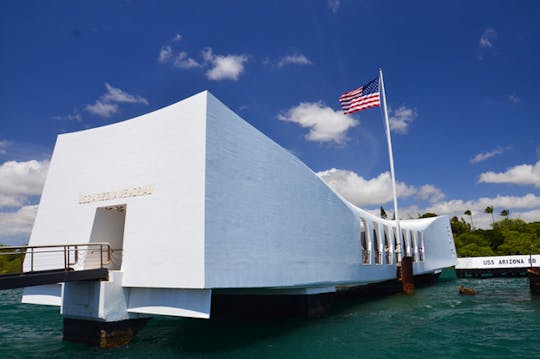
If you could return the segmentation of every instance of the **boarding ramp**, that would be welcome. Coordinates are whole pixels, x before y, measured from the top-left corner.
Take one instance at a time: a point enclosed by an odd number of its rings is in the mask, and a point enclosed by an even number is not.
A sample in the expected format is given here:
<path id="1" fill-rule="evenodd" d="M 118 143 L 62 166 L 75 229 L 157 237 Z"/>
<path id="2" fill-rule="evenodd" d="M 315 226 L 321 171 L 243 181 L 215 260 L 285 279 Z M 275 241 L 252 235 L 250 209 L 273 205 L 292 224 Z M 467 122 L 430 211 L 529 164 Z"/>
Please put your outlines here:
<path id="1" fill-rule="evenodd" d="M 112 263 L 113 252 L 109 243 L 103 242 L 87 243 L 52 245 L 20 246 L 6 246 L 0 247 L 0 290 L 66 282 L 108 280 L 108 266 Z"/>

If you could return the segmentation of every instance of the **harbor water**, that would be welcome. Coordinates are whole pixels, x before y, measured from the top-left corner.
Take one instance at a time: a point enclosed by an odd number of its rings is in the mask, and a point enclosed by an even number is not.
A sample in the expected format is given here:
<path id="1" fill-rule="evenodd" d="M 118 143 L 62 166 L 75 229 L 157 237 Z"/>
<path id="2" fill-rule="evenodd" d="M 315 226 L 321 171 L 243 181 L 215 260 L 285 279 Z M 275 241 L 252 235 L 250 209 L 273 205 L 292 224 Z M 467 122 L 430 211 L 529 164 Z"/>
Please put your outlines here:
<path id="1" fill-rule="evenodd" d="M 399 294 L 382 297 L 355 298 L 339 304 L 322 317 L 306 319 L 252 320 L 202 320 L 179 318 L 153 318 L 128 346 L 111 349 L 101 349 L 81 344 L 62 341 L 62 320 L 57 307 L 20 304 L 21 290 L 0 291 L 0 358 L 262 358 L 425 358 L 540 358 L 540 298 L 530 295 L 527 278 L 457 279 L 453 270 L 446 270 L 436 285 L 419 289 L 411 296 Z M 460 296 L 457 289 L 461 285 L 475 289 L 476 296 Z"/>

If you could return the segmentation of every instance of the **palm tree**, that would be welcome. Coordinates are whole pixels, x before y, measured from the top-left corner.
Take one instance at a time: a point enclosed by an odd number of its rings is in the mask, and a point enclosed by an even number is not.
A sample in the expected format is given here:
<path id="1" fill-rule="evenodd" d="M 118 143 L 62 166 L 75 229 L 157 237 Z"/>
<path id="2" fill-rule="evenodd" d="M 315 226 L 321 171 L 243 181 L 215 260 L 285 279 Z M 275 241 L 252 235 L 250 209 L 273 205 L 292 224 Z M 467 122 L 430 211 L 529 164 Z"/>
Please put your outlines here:
<path id="1" fill-rule="evenodd" d="M 474 229 L 473 219 L 472 218 L 472 214 L 470 210 L 466 210 L 464 213 L 464 214 L 469 216 L 471 220 L 471 229 Z"/>
<path id="2" fill-rule="evenodd" d="M 505 209 L 501 211 L 500 215 L 507 218 L 508 220 L 509 216 L 510 213 L 508 209 Z"/>
<path id="3" fill-rule="evenodd" d="M 492 218 L 492 226 L 494 223 L 493 210 L 494 210 L 493 206 L 489 206 L 485 208 L 484 212 L 488 214 L 491 214 Z"/>

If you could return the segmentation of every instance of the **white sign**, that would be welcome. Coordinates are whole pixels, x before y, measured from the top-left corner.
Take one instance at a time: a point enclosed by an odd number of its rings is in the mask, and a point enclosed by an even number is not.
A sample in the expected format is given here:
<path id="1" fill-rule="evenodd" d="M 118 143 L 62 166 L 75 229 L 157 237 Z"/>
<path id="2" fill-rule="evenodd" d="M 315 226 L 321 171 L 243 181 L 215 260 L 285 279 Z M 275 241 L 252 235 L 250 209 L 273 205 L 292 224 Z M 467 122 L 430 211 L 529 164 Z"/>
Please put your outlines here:
<path id="1" fill-rule="evenodd" d="M 83 195 L 79 195 L 79 204 L 83 204 L 95 202 L 104 201 L 122 198 L 136 197 L 141 196 L 151 195 L 154 191 L 154 185 L 147 185 L 136 187 L 115 191 L 106 192 Z"/>
<path id="2" fill-rule="evenodd" d="M 455 268 L 458 269 L 479 269 L 502 268 L 516 268 L 535 267 L 540 264 L 540 255 L 536 254 L 532 255 L 524 255 L 502 256 L 480 257 L 472 257 L 458 258 Z"/>

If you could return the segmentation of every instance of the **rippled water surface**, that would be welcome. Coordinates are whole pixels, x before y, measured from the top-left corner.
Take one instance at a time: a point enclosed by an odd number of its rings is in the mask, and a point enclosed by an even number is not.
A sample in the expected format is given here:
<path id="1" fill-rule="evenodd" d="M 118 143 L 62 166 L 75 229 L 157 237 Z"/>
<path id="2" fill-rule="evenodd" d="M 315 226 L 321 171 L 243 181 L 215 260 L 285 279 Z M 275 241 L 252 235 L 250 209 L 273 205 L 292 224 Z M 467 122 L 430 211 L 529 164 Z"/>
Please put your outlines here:
<path id="1" fill-rule="evenodd" d="M 0 358 L 93 358 L 100 357 L 123 358 L 159 358 L 222 357 L 245 358 L 271 357 L 350 358 L 486 358 L 500 357 L 521 358 L 540 358 L 540 297 L 531 296 L 526 278 L 456 279 L 452 271 L 445 271 L 436 285 L 420 289 L 412 296 L 398 295 L 365 299 L 357 298 L 338 305 L 328 314 L 320 318 L 305 319 L 251 321 L 215 320 L 210 321 L 172 318 L 153 318 L 129 346 L 108 350 L 61 341 L 62 323 L 58 308 L 20 304 L 21 290 L 0 291 Z M 462 284 L 476 289 L 476 296 L 459 296 L 457 288 Z"/>

